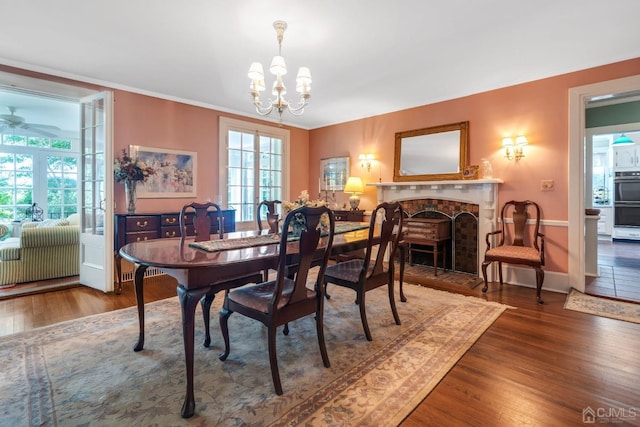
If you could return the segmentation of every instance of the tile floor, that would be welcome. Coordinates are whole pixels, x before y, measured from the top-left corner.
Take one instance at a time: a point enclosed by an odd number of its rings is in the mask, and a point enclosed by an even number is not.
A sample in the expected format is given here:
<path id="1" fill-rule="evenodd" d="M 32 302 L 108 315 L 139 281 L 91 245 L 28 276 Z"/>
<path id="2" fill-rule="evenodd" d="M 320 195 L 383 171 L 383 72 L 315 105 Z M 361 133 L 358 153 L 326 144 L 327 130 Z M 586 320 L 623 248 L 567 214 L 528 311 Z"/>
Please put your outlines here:
<path id="1" fill-rule="evenodd" d="M 586 282 L 586 292 L 590 294 L 606 296 L 635 301 L 640 302 L 640 242 L 636 243 L 622 242 L 612 242 L 608 240 L 599 240 L 598 245 L 598 255 L 599 277 L 587 277 Z"/>

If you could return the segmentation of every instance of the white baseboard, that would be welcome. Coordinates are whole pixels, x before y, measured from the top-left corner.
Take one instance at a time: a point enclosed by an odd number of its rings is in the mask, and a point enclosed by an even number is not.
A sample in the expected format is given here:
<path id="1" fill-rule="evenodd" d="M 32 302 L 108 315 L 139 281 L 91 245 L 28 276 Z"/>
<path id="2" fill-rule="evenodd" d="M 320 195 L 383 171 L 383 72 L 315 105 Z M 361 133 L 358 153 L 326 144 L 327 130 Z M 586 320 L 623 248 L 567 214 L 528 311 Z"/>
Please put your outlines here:
<path id="1" fill-rule="evenodd" d="M 532 288 L 536 288 L 536 274 L 534 268 L 521 267 L 503 264 L 503 282 L 515 285 Z M 544 282 L 543 280 L 542 290 L 562 293 L 567 294 L 572 287 L 569 281 L 569 277 L 567 273 L 562 273 L 545 271 Z M 498 277 L 497 272 L 493 281 L 498 282 Z"/>

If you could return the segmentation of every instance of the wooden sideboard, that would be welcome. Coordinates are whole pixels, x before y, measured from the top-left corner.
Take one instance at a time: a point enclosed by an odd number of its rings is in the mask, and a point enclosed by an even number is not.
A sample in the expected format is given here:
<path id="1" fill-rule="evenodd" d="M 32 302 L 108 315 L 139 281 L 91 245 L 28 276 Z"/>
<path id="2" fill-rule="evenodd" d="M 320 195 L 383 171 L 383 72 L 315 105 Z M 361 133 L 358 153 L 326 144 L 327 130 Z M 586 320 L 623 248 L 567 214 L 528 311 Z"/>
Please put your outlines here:
<path id="1" fill-rule="evenodd" d="M 116 290 L 117 295 L 121 292 L 122 286 L 122 276 L 121 259 L 119 255 L 120 248 L 128 243 L 163 238 L 180 237 L 179 220 L 179 213 L 175 212 L 170 212 L 166 213 L 117 214 L 115 214 L 114 246 L 118 286 Z M 224 233 L 235 232 L 235 210 L 222 210 L 223 222 L 222 228 Z M 194 230 L 192 220 L 193 215 L 187 215 L 185 219 L 187 235 L 194 235 Z M 218 234 L 219 226 L 216 214 L 211 213 L 212 217 L 211 225 L 211 234 Z"/>
<path id="2" fill-rule="evenodd" d="M 364 220 L 364 210 L 333 210 L 334 216 L 335 221 L 342 221 L 363 222 Z"/>

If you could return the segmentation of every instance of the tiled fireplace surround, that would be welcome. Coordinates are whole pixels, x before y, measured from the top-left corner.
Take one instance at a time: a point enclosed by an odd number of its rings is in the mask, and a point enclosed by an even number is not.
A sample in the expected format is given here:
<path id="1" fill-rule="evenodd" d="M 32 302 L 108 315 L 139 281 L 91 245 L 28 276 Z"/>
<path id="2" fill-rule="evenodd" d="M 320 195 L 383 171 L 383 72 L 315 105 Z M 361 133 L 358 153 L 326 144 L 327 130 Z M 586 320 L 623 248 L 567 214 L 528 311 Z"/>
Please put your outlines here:
<path id="1" fill-rule="evenodd" d="M 497 205 L 498 185 L 503 181 L 498 179 L 481 179 L 475 180 L 426 181 L 406 182 L 385 182 L 367 184 L 377 188 L 377 201 L 400 201 L 406 213 L 410 216 L 448 218 L 453 221 L 452 240 L 447 258 L 451 260 L 454 271 L 480 275 L 482 259 L 480 255 L 484 253 L 486 233 L 496 229 L 498 216 Z M 489 271 L 489 281 L 493 278 L 493 271 Z"/>

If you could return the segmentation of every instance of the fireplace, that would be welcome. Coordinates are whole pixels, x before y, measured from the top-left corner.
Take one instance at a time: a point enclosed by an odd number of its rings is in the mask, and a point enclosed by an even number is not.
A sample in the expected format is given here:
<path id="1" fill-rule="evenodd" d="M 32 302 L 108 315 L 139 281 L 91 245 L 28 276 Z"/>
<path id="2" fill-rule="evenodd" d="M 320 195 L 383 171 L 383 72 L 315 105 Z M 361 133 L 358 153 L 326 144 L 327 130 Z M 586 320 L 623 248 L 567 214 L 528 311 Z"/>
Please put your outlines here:
<path id="1" fill-rule="evenodd" d="M 477 275 L 481 270 L 482 257 L 485 249 L 485 234 L 497 228 L 497 201 L 498 185 L 503 181 L 498 179 L 481 179 L 475 180 L 426 181 L 412 182 L 384 182 L 367 184 L 377 187 L 377 201 L 400 201 L 408 216 L 445 217 L 452 219 L 452 239 L 449 249 L 449 266 L 452 270 Z M 492 271 L 488 271 L 489 279 L 492 280 Z"/>

